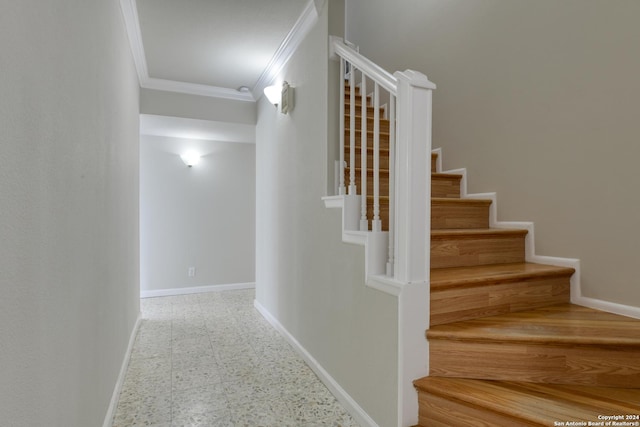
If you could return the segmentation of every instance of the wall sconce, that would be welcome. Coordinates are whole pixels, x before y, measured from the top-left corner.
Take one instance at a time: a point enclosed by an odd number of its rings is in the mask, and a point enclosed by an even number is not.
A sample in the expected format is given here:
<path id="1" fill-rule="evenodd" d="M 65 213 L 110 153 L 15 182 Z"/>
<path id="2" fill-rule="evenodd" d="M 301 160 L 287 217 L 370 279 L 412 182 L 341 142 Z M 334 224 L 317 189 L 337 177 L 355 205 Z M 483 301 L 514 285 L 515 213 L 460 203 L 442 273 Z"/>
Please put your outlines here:
<path id="1" fill-rule="evenodd" d="M 264 93 L 270 103 L 277 107 L 280 104 L 280 113 L 286 114 L 293 110 L 293 89 L 285 80 L 281 86 L 275 85 L 269 86 L 264 88 Z"/>
<path id="2" fill-rule="evenodd" d="M 190 151 L 180 156 L 185 165 L 191 168 L 193 166 L 198 164 L 200 160 L 200 155 L 194 151 Z"/>
<path id="3" fill-rule="evenodd" d="M 280 87 L 276 85 L 271 85 L 273 86 L 268 86 L 264 88 L 264 93 L 270 103 L 276 106 L 281 103 L 281 89 Z"/>

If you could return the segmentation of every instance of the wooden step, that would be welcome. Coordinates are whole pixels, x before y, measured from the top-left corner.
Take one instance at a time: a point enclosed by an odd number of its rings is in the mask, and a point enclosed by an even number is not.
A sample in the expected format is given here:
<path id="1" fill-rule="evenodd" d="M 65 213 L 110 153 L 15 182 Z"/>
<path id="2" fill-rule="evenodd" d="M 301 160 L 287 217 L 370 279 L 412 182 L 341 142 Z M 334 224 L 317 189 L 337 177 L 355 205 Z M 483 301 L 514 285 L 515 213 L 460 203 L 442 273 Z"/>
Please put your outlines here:
<path id="1" fill-rule="evenodd" d="M 389 170 L 385 168 L 386 169 L 380 169 L 380 195 L 385 197 L 389 195 Z M 367 195 L 373 195 L 373 175 L 372 162 L 367 169 Z M 356 166 L 355 171 L 355 180 L 358 194 L 361 194 L 361 168 Z M 350 181 L 350 169 L 348 166 L 345 170 L 345 184 L 348 188 Z M 359 155 L 358 160 L 359 162 Z"/>
<path id="2" fill-rule="evenodd" d="M 525 251 L 524 244 L 527 231 L 518 229 L 476 229 L 454 230 L 449 229 L 445 230 L 431 230 L 431 268 L 440 268 L 495 264 L 502 264 L 524 262 L 525 258 Z"/>
<path id="3" fill-rule="evenodd" d="M 431 269 L 430 326 L 533 309 L 546 306 L 569 302 L 570 292 L 570 279 L 575 270 L 569 268 L 529 263 L 518 263 L 439 269 Z"/>
<path id="4" fill-rule="evenodd" d="M 380 140 L 379 138 L 380 149 L 389 150 L 389 132 L 380 132 Z M 345 153 L 349 151 L 350 145 L 350 136 L 351 134 L 349 129 L 345 129 L 344 137 L 345 145 Z M 362 141 L 362 133 L 360 129 L 356 129 L 354 133 L 355 137 L 355 144 L 360 145 Z M 372 130 L 367 131 L 367 146 L 373 147 L 373 136 L 374 134 Z"/>
<path id="5" fill-rule="evenodd" d="M 389 133 L 389 120 L 385 119 L 379 119 L 380 132 Z M 356 130 L 361 130 L 361 118 L 357 111 L 356 113 L 355 122 L 355 126 Z M 345 112 L 345 130 L 350 127 L 350 115 L 348 109 Z M 367 131 L 373 131 L 374 125 L 374 120 L 367 120 Z"/>
<path id="6" fill-rule="evenodd" d="M 435 376 L 558 384 L 569 384 L 607 387 L 640 388 L 640 320 L 630 318 L 570 304 L 562 304 L 528 311 L 507 314 L 435 326 L 426 332 L 430 343 L 430 375 Z"/>
<path id="7" fill-rule="evenodd" d="M 389 164 L 389 150 L 381 148 L 379 156 L 380 168 L 388 170 Z M 367 169 L 373 169 L 374 156 L 374 152 L 373 148 L 370 143 L 367 149 Z M 355 165 L 361 166 L 361 146 L 358 142 L 355 146 Z M 345 161 L 347 161 L 347 164 L 351 164 L 350 159 L 350 154 L 349 147 L 345 147 Z"/>
<path id="8" fill-rule="evenodd" d="M 350 91 L 351 87 L 349 83 L 349 80 L 346 80 L 345 83 L 345 94 L 350 94 Z M 361 91 L 359 86 L 355 85 L 354 86 L 355 92 L 358 96 L 359 95 Z"/>
<path id="9" fill-rule="evenodd" d="M 460 183 L 463 175 L 456 174 L 432 173 L 432 192 L 431 197 L 448 198 L 460 198 Z"/>
<path id="10" fill-rule="evenodd" d="M 472 427 L 525 426 L 566 426 L 568 421 L 580 423 L 575 425 L 609 425 L 600 416 L 622 415 L 621 422 L 636 422 L 640 420 L 634 418 L 640 413 L 640 390 L 562 385 L 548 385 L 527 383 L 429 377 L 425 377 L 414 382 L 418 391 L 420 407 L 419 420 L 421 426 L 438 427 L 445 426 Z"/>
<path id="11" fill-rule="evenodd" d="M 380 194 L 388 197 L 389 180 L 388 159 L 389 153 L 388 149 L 381 149 L 380 167 Z M 373 150 L 370 148 L 367 159 L 368 172 L 367 187 L 367 194 L 373 195 Z M 356 145 L 356 166 L 355 170 L 356 176 L 356 185 L 358 189 L 358 193 L 360 193 L 361 174 L 360 161 L 360 145 Z M 348 186 L 350 181 L 350 167 L 345 167 L 345 185 Z M 438 192 L 436 180 L 432 180 L 432 193 Z M 349 153 L 345 147 L 345 161 L 349 164 Z M 464 219 L 456 220 L 453 219 L 448 222 L 454 223 L 464 221 Z M 458 202 L 461 206 L 466 203 L 475 204 L 475 202 Z M 456 203 L 458 199 L 450 198 L 451 203 Z M 469 215 L 469 211 L 465 214 L 461 212 L 460 215 Z M 447 202 L 440 202 L 441 206 Z M 451 226 L 447 228 L 460 228 Z M 462 199 L 466 201 L 474 199 Z M 477 203 L 487 203 L 485 201 Z"/>
<path id="12" fill-rule="evenodd" d="M 492 202 L 491 200 L 477 199 L 468 199 L 431 197 L 431 229 L 476 229 L 489 228 L 489 208 Z M 437 185 L 436 181 L 432 179 L 432 192 L 434 192 Z"/>
<path id="13" fill-rule="evenodd" d="M 434 152 L 432 152 L 431 155 L 431 170 L 432 174 L 434 174 L 438 172 L 437 169 L 437 164 L 438 154 Z"/>
<path id="14" fill-rule="evenodd" d="M 356 112 L 355 117 L 362 117 L 362 105 L 360 100 L 356 100 L 355 104 L 356 108 Z M 373 106 L 367 106 L 367 120 L 373 121 L 375 111 Z M 350 101 L 348 97 L 345 102 L 345 115 L 350 114 Z M 379 107 L 378 115 L 381 119 L 385 119 L 385 111 L 384 107 Z M 345 117 L 345 127 L 348 122 Z"/>

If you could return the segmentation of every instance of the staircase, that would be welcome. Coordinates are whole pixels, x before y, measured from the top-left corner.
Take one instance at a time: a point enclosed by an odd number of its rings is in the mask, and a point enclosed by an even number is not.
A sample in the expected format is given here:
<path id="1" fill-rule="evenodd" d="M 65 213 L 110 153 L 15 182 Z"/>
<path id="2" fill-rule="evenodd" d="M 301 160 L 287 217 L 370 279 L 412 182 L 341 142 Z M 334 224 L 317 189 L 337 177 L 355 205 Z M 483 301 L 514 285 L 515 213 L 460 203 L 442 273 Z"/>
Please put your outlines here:
<path id="1" fill-rule="evenodd" d="M 388 119 L 384 118 L 385 110 L 381 107 L 379 111 L 380 121 L 380 214 L 382 222 L 382 231 L 389 231 L 389 159 L 390 123 Z M 371 102 L 371 96 L 366 96 L 367 106 L 367 147 L 367 218 L 373 218 L 374 202 L 373 191 L 374 187 L 373 170 L 374 155 L 373 144 L 374 124 L 371 118 L 374 113 L 374 108 L 369 106 Z M 362 96 L 359 88 L 355 87 L 355 102 L 356 110 L 355 121 L 356 125 L 355 140 L 355 162 L 350 157 L 350 129 L 345 126 L 345 160 L 348 165 L 360 165 L 361 161 L 362 140 L 361 121 Z M 351 92 L 349 84 L 345 84 L 345 123 L 350 123 Z M 358 189 L 362 188 L 362 167 L 355 167 L 355 184 Z M 347 166 L 345 170 L 345 177 L 350 178 L 351 168 Z M 369 223 L 369 231 L 373 224 Z"/>
<path id="2" fill-rule="evenodd" d="M 419 397 L 419 425 L 423 427 L 458 426 L 640 425 L 640 321 L 570 304 L 570 281 L 574 269 L 526 262 L 525 247 L 526 230 L 490 228 L 489 216 L 492 200 L 461 198 L 461 175 L 437 171 L 438 159 L 434 152 L 431 159 L 431 266 L 430 327 L 426 335 L 430 345 L 430 376 L 414 381 Z M 383 230 L 388 230 L 388 204 L 389 123 L 380 109 L 380 213 Z M 360 164 L 361 132 L 357 131 L 355 163 L 350 160 L 349 132 L 345 129 L 345 157 L 347 164 Z M 372 217 L 373 172 L 367 169 L 367 216 Z M 372 164 L 373 128 L 368 131 L 367 166 Z M 348 84 L 345 88 L 345 123 L 349 123 L 350 92 Z M 360 111 L 364 97 L 356 90 L 356 112 Z M 355 181 L 357 188 L 361 188 L 361 169 L 356 167 Z M 356 114 L 356 129 L 360 128 L 360 115 Z M 605 424 L 614 421 L 629 424 Z M 348 166 L 344 175 L 349 178 Z M 374 113 L 370 106 L 368 116 Z M 367 106 L 372 100 L 366 97 Z"/>

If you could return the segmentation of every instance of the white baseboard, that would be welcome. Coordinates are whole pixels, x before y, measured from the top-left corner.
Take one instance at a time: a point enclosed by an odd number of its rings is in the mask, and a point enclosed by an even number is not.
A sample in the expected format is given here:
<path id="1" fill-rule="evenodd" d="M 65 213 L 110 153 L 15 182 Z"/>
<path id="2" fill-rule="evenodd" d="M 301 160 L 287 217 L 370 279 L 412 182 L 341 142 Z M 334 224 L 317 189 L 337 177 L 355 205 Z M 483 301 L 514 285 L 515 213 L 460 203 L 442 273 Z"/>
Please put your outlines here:
<path id="1" fill-rule="evenodd" d="M 629 317 L 637 319 L 640 319 L 640 308 L 602 300 L 582 296 L 572 297 L 572 303 L 586 307 L 595 309 L 615 314 Z"/>
<path id="2" fill-rule="evenodd" d="M 112 426 L 120 395 L 125 378 L 136 336 L 142 320 L 141 314 L 139 313 L 133 329 L 131 333 L 127 349 L 123 359 L 120 371 L 105 418 L 103 423 L 103 427 L 110 427 Z"/>
<path id="3" fill-rule="evenodd" d="M 255 282 L 249 282 L 247 283 L 224 284 L 218 285 L 210 285 L 202 286 L 167 289 L 140 291 L 140 297 L 143 298 L 183 295 L 190 294 L 233 290 L 254 289 L 255 287 Z"/>
<path id="4" fill-rule="evenodd" d="M 285 338 L 300 355 L 316 374 L 319 378 L 337 399 L 360 425 L 364 427 L 379 427 L 375 422 L 358 404 L 318 362 L 280 323 L 277 319 L 270 314 L 268 310 L 264 307 L 256 300 L 254 300 L 254 306 L 269 323 L 285 337 Z"/>

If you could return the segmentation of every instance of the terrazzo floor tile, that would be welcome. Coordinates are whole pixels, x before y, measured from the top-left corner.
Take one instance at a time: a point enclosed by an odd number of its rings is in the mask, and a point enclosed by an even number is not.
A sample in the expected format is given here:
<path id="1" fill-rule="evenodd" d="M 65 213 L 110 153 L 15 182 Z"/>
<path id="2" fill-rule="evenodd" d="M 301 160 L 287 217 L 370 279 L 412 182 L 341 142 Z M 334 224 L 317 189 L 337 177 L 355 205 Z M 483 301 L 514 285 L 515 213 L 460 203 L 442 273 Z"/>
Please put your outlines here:
<path id="1" fill-rule="evenodd" d="M 141 300 L 142 321 L 133 348 L 131 358 L 113 423 L 113 427 L 313 427 L 317 426 L 354 427 L 359 426 L 286 341 L 253 307 L 254 290 L 245 290 L 155 298 Z"/>

